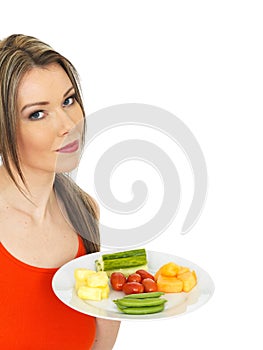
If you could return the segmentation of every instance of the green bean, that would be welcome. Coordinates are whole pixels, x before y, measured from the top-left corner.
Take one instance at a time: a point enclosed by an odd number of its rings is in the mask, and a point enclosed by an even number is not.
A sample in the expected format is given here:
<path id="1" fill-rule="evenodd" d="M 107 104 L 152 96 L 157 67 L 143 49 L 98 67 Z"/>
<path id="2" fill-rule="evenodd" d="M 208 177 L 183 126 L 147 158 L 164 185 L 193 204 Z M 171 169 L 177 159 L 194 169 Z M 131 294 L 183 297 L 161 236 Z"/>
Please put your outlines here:
<path id="1" fill-rule="evenodd" d="M 161 312 L 162 311 L 164 310 L 164 304 L 156 306 L 136 307 L 129 307 L 120 309 L 120 311 L 126 314 L 137 315 L 144 315 Z"/>
<path id="2" fill-rule="evenodd" d="M 147 293 L 138 293 L 130 294 L 123 297 L 126 298 L 134 298 L 138 299 L 145 298 L 151 298 L 158 297 L 165 294 L 166 293 L 160 292 L 149 292 Z"/>
<path id="3" fill-rule="evenodd" d="M 128 307 L 122 305 L 116 301 L 114 301 L 119 310 L 121 311 L 126 308 Z"/>
<path id="4" fill-rule="evenodd" d="M 159 297 L 157 298 L 144 298 L 140 299 L 130 298 L 125 298 L 114 300 L 118 305 L 128 307 L 139 307 L 152 306 L 156 306 L 164 304 L 167 300 L 163 298 L 159 298 Z"/>

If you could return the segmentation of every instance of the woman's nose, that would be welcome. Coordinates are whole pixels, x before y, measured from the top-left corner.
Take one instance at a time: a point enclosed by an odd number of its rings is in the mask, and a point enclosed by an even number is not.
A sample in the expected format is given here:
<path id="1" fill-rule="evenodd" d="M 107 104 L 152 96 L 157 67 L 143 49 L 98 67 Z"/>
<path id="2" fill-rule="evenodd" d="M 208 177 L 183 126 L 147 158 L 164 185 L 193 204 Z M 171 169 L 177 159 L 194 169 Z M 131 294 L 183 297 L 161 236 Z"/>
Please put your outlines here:
<path id="1" fill-rule="evenodd" d="M 68 134 L 75 126 L 74 120 L 73 120 L 67 112 L 67 111 L 61 109 L 57 111 L 57 128 L 59 136 L 62 136 Z"/>

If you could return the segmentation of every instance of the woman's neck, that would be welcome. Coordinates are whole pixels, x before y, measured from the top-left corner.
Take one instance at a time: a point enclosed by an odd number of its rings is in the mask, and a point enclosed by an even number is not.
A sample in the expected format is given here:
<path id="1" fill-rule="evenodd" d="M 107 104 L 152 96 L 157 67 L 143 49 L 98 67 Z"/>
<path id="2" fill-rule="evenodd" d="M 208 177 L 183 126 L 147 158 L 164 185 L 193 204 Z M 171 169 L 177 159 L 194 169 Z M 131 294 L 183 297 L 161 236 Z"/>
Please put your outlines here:
<path id="1" fill-rule="evenodd" d="M 8 174 L 4 166 L 0 166 L 0 195 L 7 205 L 11 206 L 15 209 L 23 212 L 31 217 L 35 222 L 41 222 L 45 217 L 47 213 L 52 211 L 52 208 L 56 200 L 54 191 L 53 190 L 53 186 L 55 174 L 49 173 L 37 173 L 23 169 L 23 174 L 26 182 L 26 186 L 18 175 L 15 178 L 22 191 L 20 191 Z"/>

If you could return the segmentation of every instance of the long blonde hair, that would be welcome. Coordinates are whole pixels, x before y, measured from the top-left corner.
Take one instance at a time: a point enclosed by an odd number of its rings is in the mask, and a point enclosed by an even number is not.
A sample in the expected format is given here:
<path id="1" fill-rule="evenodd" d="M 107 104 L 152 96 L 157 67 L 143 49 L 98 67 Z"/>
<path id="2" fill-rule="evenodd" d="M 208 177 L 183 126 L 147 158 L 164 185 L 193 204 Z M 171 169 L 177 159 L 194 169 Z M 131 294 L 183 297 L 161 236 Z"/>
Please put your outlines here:
<path id="1" fill-rule="evenodd" d="M 25 180 L 21 169 L 17 147 L 17 138 L 16 134 L 17 124 L 17 94 L 19 84 L 25 73 L 34 67 L 43 67 L 53 63 L 59 64 L 64 70 L 68 76 L 74 88 L 77 100 L 82 110 L 84 117 L 84 129 L 82 141 L 84 145 L 85 119 L 85 113 L 82 98 L 78 74 L 75 68 L 69 60 L 57 52 L 45 43 L 33 37 L 20 34 L 13 34 L 0 42 L 0 154 L 4 166 L 7 170 L 8 174 L 20 191 L 22 191 L 12 170 L 12 165 L 26 187 Z M 56 193 L 65 206 L 67 216 L 75 230 L 83 237 L 87 253 L 95 252 L 99 250 L 100 246 L 100 241 L 98 223 L 99 215 L 98 208 L 93 198 L 79 188 L 69 176 L 61 173 L 55 175 L 54 188 Z"/>

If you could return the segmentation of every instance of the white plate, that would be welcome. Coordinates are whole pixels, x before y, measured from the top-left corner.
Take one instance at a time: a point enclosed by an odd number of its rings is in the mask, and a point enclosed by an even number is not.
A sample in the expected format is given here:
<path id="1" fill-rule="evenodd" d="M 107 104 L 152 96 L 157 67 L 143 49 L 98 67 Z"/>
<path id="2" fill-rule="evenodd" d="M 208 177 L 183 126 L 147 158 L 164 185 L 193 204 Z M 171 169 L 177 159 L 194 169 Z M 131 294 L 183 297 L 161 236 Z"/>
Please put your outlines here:
<path id="1" fill-rule="evenodd" d="M 157 320 L 170 318 L 196 310 L 210 299 L 214 291 L 214 283 L 208 274 L 198 266 L 191 262 L 182 258 L 172 255 L 159 252 L 147 251 L 148 270 L 153 274 L 164 264 L 172 261 L 180 265 L 188 267 L 196 272 L 198 281 L 197 286 L 192 289 L 189 293 L 166 293 L 164 296 L 167 300 L 164 311 L 155 314 L 145 315 L 130 315 L 122 313 L 118 310 L 113 300 L 124 296 L 123 292 L 111 290 L 109 298 L 101 301 L 84 301 L 77 297 L 74 287 L 74 269 L 81 268 L 95 269 L 95 260 L 106 252 L 100 252 L 83 256 L 75 259 L 62 266 L 55 274 L 52 281 L 52 288 L 57 297 L 65 304 L 71 308 L 85 314 L 100 318 L 116 320 Z"/>

